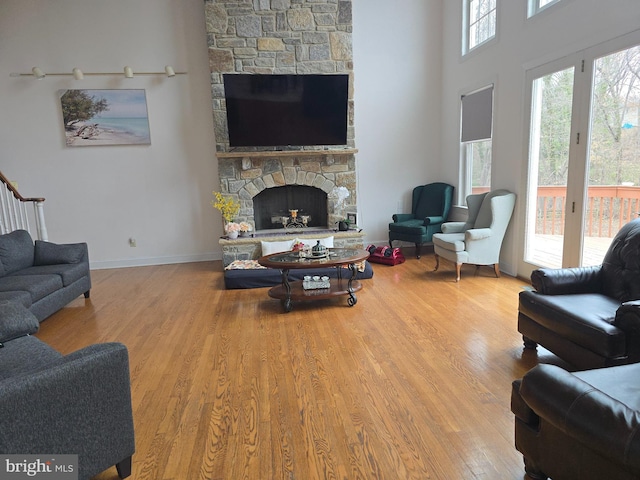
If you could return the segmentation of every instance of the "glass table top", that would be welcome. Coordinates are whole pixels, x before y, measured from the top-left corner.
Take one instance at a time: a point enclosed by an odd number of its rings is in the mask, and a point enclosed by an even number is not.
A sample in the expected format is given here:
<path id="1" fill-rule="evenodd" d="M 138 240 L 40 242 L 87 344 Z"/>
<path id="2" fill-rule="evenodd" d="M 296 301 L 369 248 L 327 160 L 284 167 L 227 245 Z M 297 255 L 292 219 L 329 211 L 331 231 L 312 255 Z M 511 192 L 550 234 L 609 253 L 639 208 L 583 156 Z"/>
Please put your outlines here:
<path id="1" fill-rule="evenodd" d="M 303 252 L 295 251 L 291 251 L 272 254 L 261 258 L 259 262 L 268 267 L 270 263 L 275 266 L 288 264 L 291 266 L 296 265 L 296 266 L 324 264 L 328 263 L 332 264 L 353 263 L 364 260 L 370 255 L 366 250 L 351 248 L 328 248 L 326 254 L 319 256 L 309 255 L 305 256 Z"/>

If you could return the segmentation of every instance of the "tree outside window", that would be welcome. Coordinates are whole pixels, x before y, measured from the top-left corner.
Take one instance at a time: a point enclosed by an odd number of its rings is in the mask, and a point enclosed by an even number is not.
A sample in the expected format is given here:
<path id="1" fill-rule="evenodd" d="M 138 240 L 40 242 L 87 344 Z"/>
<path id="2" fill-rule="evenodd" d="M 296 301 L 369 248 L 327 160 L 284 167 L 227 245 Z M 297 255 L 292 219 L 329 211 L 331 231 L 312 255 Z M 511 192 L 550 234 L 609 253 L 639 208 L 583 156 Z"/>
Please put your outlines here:
<path id="1" fill-rule="evenodd" d="M 467 143 L 465 146 L 468 167 L 470 170 L 470 177 L 471 183 L 468 189 L 468 193 L 481 193 L 490 191 L 491 187 L 491 159 L 492 139 L 485 140 Z"/>

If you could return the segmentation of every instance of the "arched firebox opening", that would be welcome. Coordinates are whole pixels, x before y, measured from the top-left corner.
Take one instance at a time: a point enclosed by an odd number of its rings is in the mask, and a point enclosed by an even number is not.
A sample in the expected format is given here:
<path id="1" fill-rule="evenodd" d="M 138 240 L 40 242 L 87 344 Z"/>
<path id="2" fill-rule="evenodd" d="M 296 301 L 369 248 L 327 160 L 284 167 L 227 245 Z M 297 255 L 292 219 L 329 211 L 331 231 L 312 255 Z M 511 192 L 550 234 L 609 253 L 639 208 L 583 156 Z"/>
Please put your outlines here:
<path id="1" fill-rule="evenodd" d="M 297 217 L 301 223 L 304 216 L 308 227 L 318 227 L 327 228 L 328 217 L 327 202 L 327 193 L 318 188 L 300 185 L 286 185 L 266 189 L 253 197 L 254 218 L 256 230 L 261 230 L 283 228 L 282 217 L 290 217 L 290 210 L 297 210 Z"/>

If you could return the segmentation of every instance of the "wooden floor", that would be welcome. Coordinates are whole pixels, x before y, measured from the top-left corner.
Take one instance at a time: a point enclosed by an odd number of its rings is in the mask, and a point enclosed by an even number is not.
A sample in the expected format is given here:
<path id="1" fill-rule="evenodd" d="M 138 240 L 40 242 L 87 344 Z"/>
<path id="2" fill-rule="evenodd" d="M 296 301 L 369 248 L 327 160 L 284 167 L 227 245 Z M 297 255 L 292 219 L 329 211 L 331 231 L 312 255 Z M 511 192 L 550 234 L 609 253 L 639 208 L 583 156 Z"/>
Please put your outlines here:
<path id="1" fill-rule="evenodd" d="M 249 479 L 450 479 L 523 479 L 522 459 L 513 446 L 513 418 L 509 408 L 511 381 L 521 376 L 539 360 L 534 352 L 523 353 L 520 335 L 516 332 L 517 295 L 526 282 L 509 277 L 494 278 L 493 268 L 464 266 L 460 283 L 454 283 L 454 266 L 444 263 L 435 274 L 433 254 L 417 259 L 408 255 L 406 264 L 396 266 L 374 265 L 374 279 L 366 280 L 355 307 L 347 307 L 346 297 L 294 305 L 292 313 L 283 314 L 279 301 L 268 298 L 266 289 L 224 291 L 220 262 L 212 262 L 93 271 L 91 300 L 80 298 L 42 323 L 38 336 L 65 354 L 95 342 L 120 341 L 129 348 L 136 441 L 132 480 Z M 118 478 L 114 467 L 95 478 L 102 480 Z"/>

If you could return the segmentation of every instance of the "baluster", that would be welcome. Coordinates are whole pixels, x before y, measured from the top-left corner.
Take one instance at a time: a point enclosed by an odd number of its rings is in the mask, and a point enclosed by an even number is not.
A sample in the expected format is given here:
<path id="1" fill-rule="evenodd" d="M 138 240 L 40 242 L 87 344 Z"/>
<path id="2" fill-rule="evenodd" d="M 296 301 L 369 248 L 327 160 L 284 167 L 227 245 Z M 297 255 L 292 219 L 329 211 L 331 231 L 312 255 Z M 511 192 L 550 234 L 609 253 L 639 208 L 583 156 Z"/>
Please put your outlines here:
<path id="1" fill-rule="evenodd" d="M 19 223 L 19 206 L 18 201 L 14 198 L 12 198 L 11 209 L 12 230 L 16 230 L 20 228 Z"/>
<path id="2" fill-rule="evenodd" d="M 12 207 L 12 201 L 13 197 L 9 191 L 5 190 L 3 192 L 3 213 L 7 230 L 10 231 L 14 230 L 14 223 L 12 215 L 13 208 Z"/>
<path id="3" fill-rule="evenodd" d="M 26 205 L 22 202 L 17 201 L 19 202 L 16 203 L 18 210 L 19 216 L 18 227 L 25 230 L 29 231 L 29 224 L 28 217 L 26 209 Z"/>
<path id="4" fill-rule="evenodd" d="M 48 233 L 45 222 L 44 215 L 44 201 L 38 201 L 34 202 L 35 216 L 36 226 L 38 234 L 39 239 L 44 241 L 48 241 Z"/>
<path id="5" fill-rule="evenodd" d="M 0 192 L 0 234 L 4 234 L 9 232 L 8 225 L 7 216 L 6 203 L 6 199 L 5 197 L 6 193 L 5 189 Z"/>

